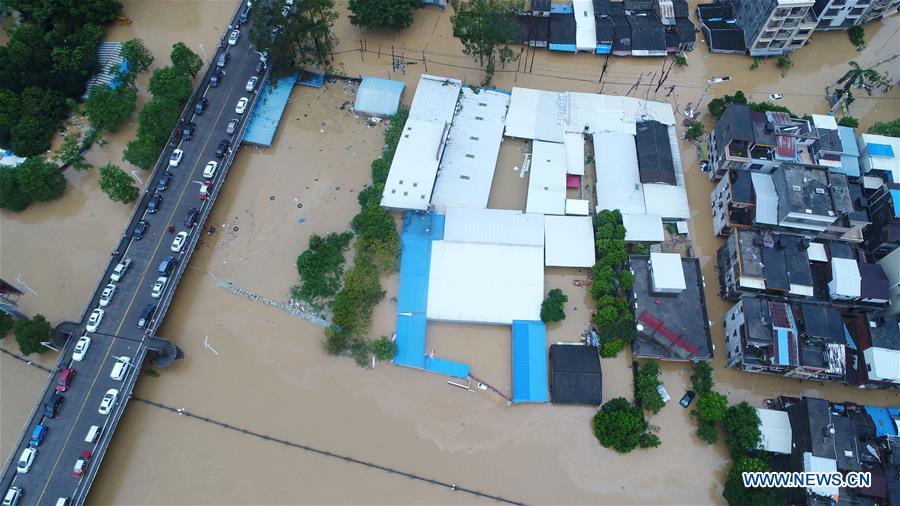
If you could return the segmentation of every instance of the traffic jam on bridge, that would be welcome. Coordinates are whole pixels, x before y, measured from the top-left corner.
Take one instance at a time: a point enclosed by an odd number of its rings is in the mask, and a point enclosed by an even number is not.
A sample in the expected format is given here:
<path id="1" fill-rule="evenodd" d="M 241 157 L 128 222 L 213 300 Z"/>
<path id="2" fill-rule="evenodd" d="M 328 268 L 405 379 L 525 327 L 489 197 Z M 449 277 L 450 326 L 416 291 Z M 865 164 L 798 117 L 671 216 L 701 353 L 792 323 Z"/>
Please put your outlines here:
<path id="1" fill-rule="evenodd" d="M 250 7 L 242 2 L 235 14 L 167 146 L 121 239 L 88 305 L 80 332 L 68 339 L 53 374 L 4 470 L 0 490 L 4 491 L 2 506 L 25 504 L 82 504 L 140 371 L 148 344 L 173 297 L 177 285 L 233 158 L 268 72 L 265 55 L 253 49 L 248 39 Z"/>

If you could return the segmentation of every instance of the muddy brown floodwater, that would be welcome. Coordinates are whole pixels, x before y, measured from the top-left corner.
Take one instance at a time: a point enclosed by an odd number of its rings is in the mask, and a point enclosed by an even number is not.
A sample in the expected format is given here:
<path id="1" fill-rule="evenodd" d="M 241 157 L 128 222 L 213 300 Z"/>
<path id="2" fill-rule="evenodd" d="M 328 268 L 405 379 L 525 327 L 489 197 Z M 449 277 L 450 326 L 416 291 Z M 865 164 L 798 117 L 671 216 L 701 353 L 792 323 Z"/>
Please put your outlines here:
<path id="1" fill-rule="evenodd" d="M 187 357 L 157 378 L 145 376 L 136 390 L 138 396 L 264 433 L 524 502 L 587 504 L 721 504 L 721 482 L 730 461 L 722 445 L 709 446 L 697 440 L 688 412 L 672 402 L 649 420 L 660 428 L 661 448 L 621 456 L 600 447 L 589 430 L 592 408 L 526 405 L 510 407 L 495 394 L 451 388 L 442 377 L 381 363 L 372 371 L 323 355 L 319 327 L 216 287 L 221 280 L 275 299 L 283 299 L 296 279 L 295 260 L 311 234 L 345 230 L 357 209 L 356 194 L 369 179 L 369 164 L 382 146 L 384 125 L 370 127 L 341 105 L 353 99 L 353 87 L 337 81 L 321 90 L 296 87 L 271 150 L 242 150 L 209 223 L 218 230 L 198 248 L 160 334 L 179 343 Z M 95 504 L 475 503 L 484 501 L 462 493 L 259 440 L 134 401 L 127 411 L 88 500 Z M 527 71 L 508 68 L 498 73 L 495 86 L 628 94 L 669 102 L 680 108 L 699 99 L 711 75 L 731 75 L 731 81 L 712 86 L 705 100 L 741 89 L 754 101 L 780 91 L 786 106 L 801 114 L 826 111 L 823 89 L 842 75 L 850 59 L 898 74 L 898 16 L 866 25 L 868 48 L 857 54 L 844 33 L 816 33 L 808 46 L 794 56 L 794 67 L 782 79 L 771 60 L 752 72 L 747 57 L 708 54 L 700 37 L 686 69 L 675 69 L 656 93 L 661 60 L 614 57 L 599 82 L 605 57 L 537 52 Z M 22 214 L 0 214 L 0 277 L 30 286 L 20 304 L 25 313 L 43 313 L 52 321 L 76 318 L 131 210 L 109 201 L 98 189 L 96 171 L 67 175 L 72 186 L 61 200 L 32 206 Z M 406 81 L 405 104 L 410 102 L 421 71 L 480 82 L 483 74 L 451 35 L 449 11 L 425 7 L 415 12 L 415 24 L 400 35 L 358 31 L 343 14 L 334 28 L 342 43 L 335 50 L 335 70 L 346 75 L 377 75 Z M 205 58 L 235 6 L 232 0 L 162 1 L 123 1 L 132 24 L 109 29 L 110 41 L 140 37 L 157 56 L 156 66 L 167 65 L 170 45 L 182 40 Z M 474 373 L 508 394 L 510 386 L 510 345 L 508 328 L 437 324 L 429 327 L 429 344 L 440 356 L 470 362 Z M 897 395 L 725 370 L 721 350 L 715 360 L 717 387 L 735 401 L 754 403 L 780 393 L 897 406 Z M 699 172 L 693 145 L 681 144 L 691 209 L 694 249 L 703 266 L 714 341 L 722 351 L 721 317 L 727 305 L 716 296 L 713 259 L 720 242 L 710 234 L 709 181 Z M 0 354 L 0 448 L 5 458 L 47 376 Z M 577 340 L 590 317 L 588 294 L 571 283 L 586 274 L 574 269 L 550 269 L 546 275 L 547 288 L 561 287 L 569 296 L 568 319 L 549 327 L 548 342 Z M 522 209 L 527 182 L 511 170 L 521 162 L 522 142 L 505 140 L 490 198 L 492 208 Z M 863 126 L 900 115 L 900 88 L 888 95 L 859 96 L 851 109 Z M 603 361 L 603 397 L 631 396 L 630 352 Z M 130 171 L 120 154 L 136 127 L 134 120 L 88 154 L 95 167 L 112 160 Z M 383 279 L 387 297 L 376 309 L 373 336 L 393 333 L 397 275 Z M 661 379 L 676 400 L 688 386 L 688 366 L 665 363 Z M 406 63 L 404 74 L 391 66 L 391 48 Z M 36 360 L 53 364 L 49 355 Z"/>

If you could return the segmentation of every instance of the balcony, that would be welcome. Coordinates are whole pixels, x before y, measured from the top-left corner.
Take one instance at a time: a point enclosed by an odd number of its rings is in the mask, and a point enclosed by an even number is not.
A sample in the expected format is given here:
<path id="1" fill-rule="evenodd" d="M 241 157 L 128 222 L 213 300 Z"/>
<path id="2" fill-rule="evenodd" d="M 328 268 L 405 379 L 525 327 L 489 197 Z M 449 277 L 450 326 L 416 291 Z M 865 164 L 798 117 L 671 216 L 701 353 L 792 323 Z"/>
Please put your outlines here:
<path id="1" fill-rule="evenodd" d="M 726 149 L 726 154 L 728 158 L 743 161 L 750 162 L 748 150 L 749 146 L 747 142 L 741 141 L 732 141 Z"/>

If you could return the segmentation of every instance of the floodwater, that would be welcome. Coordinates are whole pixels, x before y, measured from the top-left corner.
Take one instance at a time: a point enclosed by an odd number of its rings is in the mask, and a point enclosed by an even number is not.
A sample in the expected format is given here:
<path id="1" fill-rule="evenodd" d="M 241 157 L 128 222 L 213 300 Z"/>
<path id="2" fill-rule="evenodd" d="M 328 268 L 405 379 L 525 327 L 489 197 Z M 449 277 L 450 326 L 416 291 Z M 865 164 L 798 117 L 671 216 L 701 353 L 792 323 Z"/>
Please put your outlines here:
<path id="1" fill-rule="evenodd" d="M 357 209 L 356 194 L 369 179 L 369 162 L 379 154 L 384 125 L 369 127 L 343 105 L 353 99 L 352 86 L 337 82 L 321 90 L 296 87 L 272 149 L 242 150 L 209 223 L 218 230 L 198 248 L 161 332 L 184 349 L 186 358 L 156 378 L 144 375 L 135 395 L 257 431 L 527 503 L 721 504 L 721 482 L 730 461 L 722 445 L 711 447 L 697 440 L 688 412 L 672 402 L 649 420 L 659 428 L 662 447 L 621 456 L 599 446 L 590 431 L 590 407 L 510 406 L 498 395 L 483 391 L 470 392 L 448 385 L 444 377 L 379 363 L 374 370 L 359 369 L 351 360 L 324 356 L 319 327 L 216 287 L 226 280 L 264 296 L 283 300 L 296 279 L 295 260 L 311 234 L 345 230 Z M 122 422 L 89 499 L 94 504 L 475 503 L 477 497 L 248 437 L 134 401 Z M 896 17 L 867 25 L 868 49 L 858 54 L 843 33 L 814 34 L 813 43 L 794 56 L 795 66 L 782 79 L 771 60 L 750 72 L 750 58 L 707 54 L 701 37 L 686 69 L 674 69 L 657 93 L 648 83 L 662 73 L 660 59 L 611 59 L 600 83 L 604 57 L 536 52 L 533 63 L 497 74 L 496 87 L 526 86 L 553 90 L 598 91 L 667 100 L 680 108 L 699 100 L 711 75 L 731 75 L 732 81 L 711 86 L 706 99 L 743 89 L 751 100 L 761 100 L 773 91 L 785 94 L 784 104 L 800 114 L 826 111 L 823 89 L 842 75 L 850 58 L 868 65 L 896 54 L 900 19 Z M 20 305 L 26 313 L 42 312 L 53 322 L 77 317 L 132 209 L 111 202 L 99 191 L 96 172 L 66 174 L 72 184 L 62 200 L 33 206 L 23 214 L 0 214 L 0 277 L 28 284 Z M 479 82 L 483 76 L 450 33 L 449 10 L 417 9 L 415 25 L 399 35 L 360 32 L 342 16 L 335 28 L 342 44 L 335 50 L 335 71 L 349 75 L 377 75 L 406 81 L 405 104 L 410 103 L 421 71 Z M 235 5 L 229 0 L 186 1 L 124 1 L 131 24 L 111 28 L 111 41 L 141 37 L 164 66 L 172 43 L 182 40 L 202 55 L 215 44 Z M 469 362 L 474 374 L 508 395 L 511 384 L 509 329 L 437 323 L 429 327 L 429 346 L 440 356 Z M 717 389 L 755 405 L 776 394 L 808 395 L 884 405 L 899 404 L 895 394 L 725 370 L 722 350 L 715 361 Z M 694 250 L 703 265 L 714 342 L 722 349 L 721 316 L 727 307 L 716 295 L 713 259 L 720 240 L 712 237 L 708 195 L 713 185 L 699 172 L 693 145 L 681 144 L 691 207 Z M 47 376 L 0 354 L 0 446 L 4 459 Z M 590 320 L 589 295 L 571 282 L 587 275 L 575 269 L 550 269 L 546 276 L 547 289 L 559 287 L 569 296 L 566 321 L 549 325 L 548 342 L 575 342 Z M 503 143 L 489 205 L 494 208 L 522 209 L 528 181 L 512 170 L 521 165 L 524 143 L 507 139 Z M 885 96 L 861 97 L 850 107 L 863 126 L 900 114 L 900 88 Z M 603 361 L 604 398 L 631 396 L 630 352 Z M 130 171 L 120 154 L 136 127 L 134 120 L 88 154 L 95 167 L 112 160 Z M 384 277 L 385 300 L 376 308 L 372 336 L 393 334 L 397 275 Z M 674 399 L 688 387 L 688 366 L 665 363 L 662 378 Z M 391 64 L 391 46 L 400 61 L 429 60 L 405 64 L 405 75 Z M 878 66 L 898 76 L 898 59 Z"/>

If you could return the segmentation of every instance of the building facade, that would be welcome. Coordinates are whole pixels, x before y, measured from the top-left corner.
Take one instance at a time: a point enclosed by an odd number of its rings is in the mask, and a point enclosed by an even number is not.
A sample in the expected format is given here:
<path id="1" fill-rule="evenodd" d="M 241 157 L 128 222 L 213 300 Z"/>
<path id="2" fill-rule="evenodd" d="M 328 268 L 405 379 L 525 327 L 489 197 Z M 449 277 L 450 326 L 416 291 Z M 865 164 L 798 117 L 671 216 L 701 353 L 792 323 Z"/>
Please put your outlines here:
<path id="1" fill-rule="evenodd" d="M 865 14 L 871 7 L 872 0 L 816 0 L 813 10 L 818 20 L 817 30 L 844 30 L 862 23 L 862 19 Z"/>
<path id="2" fill-rule="evenodd" d="M 780 56 L 803 47 L 819 23 L 813 11 L 815 0 L 727 0 L 734 6 L 736 18 L 744 31 L 746 44 L 751 56 Z"/>

